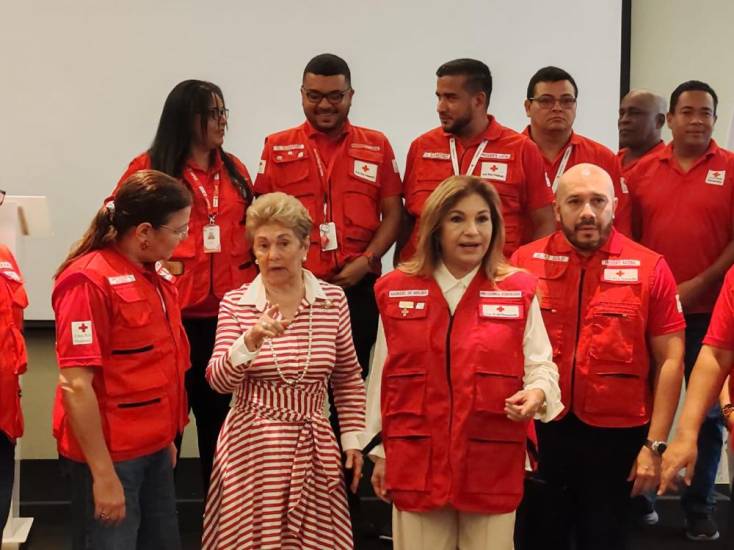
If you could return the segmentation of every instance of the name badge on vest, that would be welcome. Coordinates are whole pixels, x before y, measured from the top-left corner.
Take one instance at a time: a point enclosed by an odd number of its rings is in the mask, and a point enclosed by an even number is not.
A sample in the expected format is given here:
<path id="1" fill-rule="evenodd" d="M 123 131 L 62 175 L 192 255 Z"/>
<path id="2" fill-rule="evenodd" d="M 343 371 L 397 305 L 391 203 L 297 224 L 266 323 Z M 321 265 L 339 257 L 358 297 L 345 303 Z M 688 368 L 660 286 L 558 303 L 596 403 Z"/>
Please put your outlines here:
<path id="1" fill-rule="evenodd" d="M 125 275 L 112 276 L 108 277 L 108 281 L 111 286 L 113 286 L 125 284 L 135 282 L 135 278 L 134 274 L 123 274 Z"/>
<path id="2" fill-rule="evenodd" d="M 388 296 L 391 298 L 416 297 L 425 297 L 429 295 L 429 289 L 418 289 L 416 290 L 393 290 L 389 291 Z"/>
<path id="3" fill-rule="evenodd" d="M 221 252 L 220 227 L 217 225 L 210 224 L 203 227 L 203 247 L 205 253 L 216 253 Z"/>
<path id="4" fill-rule="evenodd" d="M 378 165 L 373 163 L 366 162 L 358 160 L 354 160 L 354 175 L 361 178 L 368 180 L 375 183 L 377 179 Z"/>
<path id="5" fill-rule="evenodd" d="M 623 268 L 615 269 L 605 268 L 603 274 L 603 281 L 610 282 L 625 282 L 630 283 L 639 281 L 639 274 L 637 268 Z"/>
<path id="6" fill-rule="evenodd" d="M 480 304 L 480 316 L 484 318 L 514 319 L 518 319 L 522 318 L 522 306 L 517 304 L 513 305 L 507 304 Z"/>
<path id="7" fill-rule="evenodd" d="M 508 165 L 506 163 L 494 162 L 481 162 L 481 170 L 480 177 L 484 179 L 502 181 L 506 181 Z"/>
<path id="8" fill-rule="evenodd" d="M 443 160 L 450 160 L 451 157 L 449 153 L 439 152 L 431 152 L 427 151 L 423 153 L 422 158 L 426 159 Z"/>
<path id="9" fill-rule="evenodd" d="M 724 184 L 726 172 L 725 170 L 708 170 L 706 178 L 705 183 L 713 185 L 723 186 Z"/>

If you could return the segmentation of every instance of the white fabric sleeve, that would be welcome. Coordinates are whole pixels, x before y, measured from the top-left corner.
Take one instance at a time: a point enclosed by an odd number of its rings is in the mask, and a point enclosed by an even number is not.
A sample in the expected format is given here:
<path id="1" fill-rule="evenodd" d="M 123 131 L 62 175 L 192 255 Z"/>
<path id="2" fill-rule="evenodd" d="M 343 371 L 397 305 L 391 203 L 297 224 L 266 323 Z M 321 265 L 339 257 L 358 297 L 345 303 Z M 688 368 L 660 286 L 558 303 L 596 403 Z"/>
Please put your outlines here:
<path id="1" fill-rule="evenodd" d="M 249 350 L 245 342 L 245 333 L 243 333 L 233 342 L 228 351 L 228 360 L 233 366 L 237 366 L 249 363 L 256 358 L 261 348 L 259 348 L 254 351 Z"/>
<path id="2" fill-rule="evenodd" d="M 523 347 L 525 359 L 523 383 L 524 389 L 541 389 L 545 395 L 545 406 L 536 414 L 535 418 L 547 423 L 561 413 L 564 408 L 561 399 L 558 370 L 552 359 L 553 355 L 552 348 L 542 317 L 537 297 L 533 297 L 529 311 L 524 334 Z"/>
<path id="3" fill-rule="evenodd" d="M 363 447 L 367 445 L 381 430 L 381 385 L 383 368 L 387 355 L 387 345 L 382 320 L 379 319 L 376 341 L 371 362 L 367 384 L 366 429 L 364 433 Z M 385 458 L 384 446 L 380 444 L 370 451 L 369 456 L 373 461 L 377 458 Z"/>

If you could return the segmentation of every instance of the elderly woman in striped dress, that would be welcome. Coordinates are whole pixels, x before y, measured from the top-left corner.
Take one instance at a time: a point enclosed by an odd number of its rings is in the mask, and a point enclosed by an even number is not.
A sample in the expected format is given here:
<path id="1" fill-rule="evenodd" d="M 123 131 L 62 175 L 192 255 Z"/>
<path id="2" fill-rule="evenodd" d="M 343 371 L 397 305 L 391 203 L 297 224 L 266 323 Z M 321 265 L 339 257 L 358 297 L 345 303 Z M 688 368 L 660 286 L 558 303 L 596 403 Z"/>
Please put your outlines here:
<path id="1" fill-rule="evenodd" d="M 350 489 L 355 492 L 361 472 L 360 434 L 364 428 L 365 392 L 353 344 L 347 302 L 341 288 L 320 280 L 302 267 L 308 247 L 312 223 L 304 206 L 295 198 L 280 192 L 259 197 L 247 211 L 247 232 L 261 273 L 254 281 L 226 294 L 221 302 L 215 347 L 206 375 L 212 388 L 223 393 L 234 393 L 233 404 L 219 436 L 211 482 L 207 498 L 202 545 L 204 549 L 345 549 L 354 547 L 338 445 L 324 412 L 327 384 L 331 384 L 342 430 L 341 440 L 347 470 L 351 470 Z"/>

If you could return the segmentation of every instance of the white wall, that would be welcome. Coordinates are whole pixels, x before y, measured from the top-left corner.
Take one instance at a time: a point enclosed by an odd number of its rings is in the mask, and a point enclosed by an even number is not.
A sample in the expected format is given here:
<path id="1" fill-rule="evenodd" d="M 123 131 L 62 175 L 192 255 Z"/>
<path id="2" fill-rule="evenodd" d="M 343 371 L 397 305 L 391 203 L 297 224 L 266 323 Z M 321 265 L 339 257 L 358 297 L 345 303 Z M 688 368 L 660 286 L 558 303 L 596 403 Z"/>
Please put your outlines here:
<path id="1" fill-rule="evenodd" d="M 632 0 L 631 55 L 631 88 L 647 88 L 660 94 L 668 101 L 671 93 L 677 85 L 687 80 L 701 80 L 711 85 L 719 97 L 718 120 L 713 137 L 720 145 L 726 146 L 730 123 L 734 109 L 734 74 L 731 57 L 732 47 L 731 35 L 734 18 L 734 3 L 730 0 L 704 0 L 697 2 L 686 0 Z M 670 133 L 666 127 L 664 135 L 666 141 L 670 140 Z"/>
<path id="2" fill-rule="evenodd" d="M 562 0 L 549 7 L 545 1 L 457 0 L 451 3 L 435 0 L 324 0 L 268 2 L 169 0 L 142 2 L 28 0 L 0 3 L 0 103 L 4 108 L 0 123 L 0 187 L 14 194 L 48 194 L 56 237 L 20 243 L 19 260 L 27 278 L 31 301 L 28 319 L 50 319 L 51 274 L 75 240 L 79 238 L 103 198 L 107 195 L 133 156 L 149 147 L 165 97 L 176 83 L 187 78 L 204 78 L 220 84 L 232 114 L 225 148 L 240 156 L 251 171 L 255 171 L 264 135 L 302 122 L 298 90 L 303 67 L 311 56 L 328 50 L 344 56 L 351 65 L 355 94 L 352 121 L 383 130 L 393 142 L 401 167 L 411 139 L 438 123 L 434 108 L 435 70 L 440 63 L 456 57 L 473 56 L 488 62 L 497 81 L 491 107 L 503 123 L 519 129 L 526 124 L 522 103 L 529 76 L 546 63 L 561 65 L 574 74 L 581 88 L 577 129 L 615 147 L 616 143 L 615 114 L 618 100 L 621 1 Z"/>

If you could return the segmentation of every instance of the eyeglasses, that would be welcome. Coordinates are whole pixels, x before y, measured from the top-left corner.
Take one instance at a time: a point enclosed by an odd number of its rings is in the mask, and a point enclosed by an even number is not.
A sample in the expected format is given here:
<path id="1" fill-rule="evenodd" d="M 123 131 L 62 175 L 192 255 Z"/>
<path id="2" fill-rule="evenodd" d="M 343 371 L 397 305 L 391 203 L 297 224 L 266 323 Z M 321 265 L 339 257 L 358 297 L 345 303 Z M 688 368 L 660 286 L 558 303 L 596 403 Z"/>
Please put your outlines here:
<path id="1" fill-rule="evenodd" d="M 218 120 L 221 118 L 227 119 L 229 115 L 229 109 L 225 108 L 218 108 L 209 108 L 207 111 L 208 117 L 212 120 Z"/>
<path id="2" fill-rule="evenodd" d="M 6 195 L 6 191 L 2 190 L 0 190 L 0 205 L 2 205 L 4 201 Z"/>
<path id="3" fill-rule="evenodd" d="M 335 91 L 324 93 L 315 90 L 307 89 L 301 87 L 302 92 L 310 103 L 318 104 L 325 98 L 330 104 L 335 105 L 341 103 L 346 95 L 351 89 L 350 87 L 340 91 Z"/>
<path id="4" fill-rule="evenodd" d="M 540 95 L 542 96 L 528 98 L 529 100 L 537 103 L 541 109 L 550 110 L 558 103 L 562 109 L 572 109 L 576 103 L 576 97 L 569 95 L 565 95 L 558 98 L 551 95 Z"/>
<path id="5" fill-rule="evenodd" d="M 189 225 L 187 224 L 180 228 L 174 228 L 163 224 L 158 227 L 168 230 L 175 234 L 178 238 L 183 239 L 187 237 L 189 232 Z"/>

